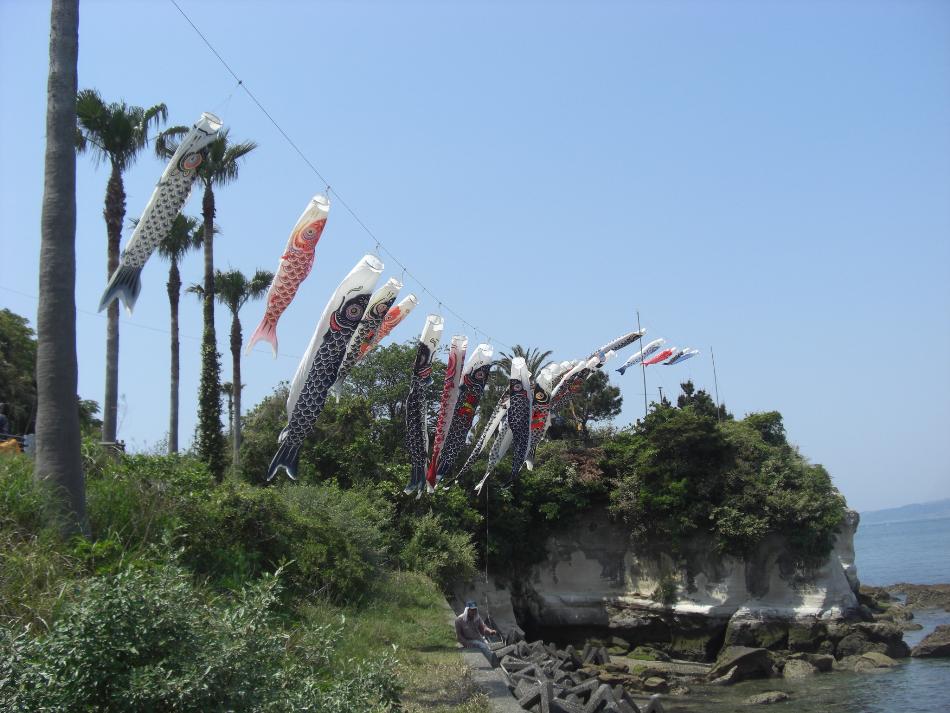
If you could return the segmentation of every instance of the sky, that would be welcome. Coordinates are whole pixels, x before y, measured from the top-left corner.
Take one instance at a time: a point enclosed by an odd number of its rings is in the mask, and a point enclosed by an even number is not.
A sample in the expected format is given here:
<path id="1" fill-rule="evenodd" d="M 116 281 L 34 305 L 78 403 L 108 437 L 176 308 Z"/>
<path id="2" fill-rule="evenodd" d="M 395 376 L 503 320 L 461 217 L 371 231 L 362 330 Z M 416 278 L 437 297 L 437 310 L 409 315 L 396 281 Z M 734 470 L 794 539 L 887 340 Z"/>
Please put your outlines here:
<path id="1" fill-rule="evenodd" d="M 269 113 L 362 221 L 407 268 L 406 285 L 422 302 L 393 338 L 414 339 L 430 311 L 446 316 L 445 334 L 467 333 L 470 340 L 551 349 L 557 359 L 579 358 L 640 322 L 651 337 L 702 351 L 682 365 L 647 368 L 647 398 L 674 394 L 686 378 L 714 394 L 713 352 L 720 398 L 735 415 L 778 409 L 791 439 L 811 461 L 825 465 L 853 508 L 870 510 L 950 496 L 950 5 L 939 0 L 894 2 L 273 2 L 177 1 Z M 169 0 L 81 1 L 78 86 L 139 106 L 167 103 L 170 124 L 192 124 L 204 110 L 218 113 L 235 138 L 260 144 L 241 167 L 239 181 L 218 190 L 216 260 L 220 269 L 274 270 L 290 230 L 311 197 L 326 187 L 225 69 Z M 0 304 L 35 321 L 50 5 L 32 0 L 0 0 Z M 167 436 L 169 359 L 167 265 L 153 255 L 134 314 L 121 319 L 119 435 L 132 450 L 156 450 Z M 377 244 L 335 199 L 312 272 L 279 323 L 280 357 L 261 344 L 242 363 L 247 408 L 292 377 L 329 295 L 352 266 Z M 80 395 L 102 402 L 106 319 L 95 311 L 105 283 L 106 235 L 102 212 L 108 168 L 78 157 L 77 304 Z M 187 294 L 182 301 L 181 440 L 192 441 L 198 380 L 200 306 Z M 126 174 L 127 219 L 139 217 L 165 165 L 145 152 Z M 644 415 L 640 371 L 611 373 L 625 400 L 618 427 Z M 218 307 L 216 321 L 225 381 L 230 378 L 227 311 Z M 257 301 L 241 311 L 245 337 L 253 330 L 265 307 Z M 197 253 L 181 266 L 186 285 L 202 279 Z M 404 273 L 384 252 L 385 277 Z M 184 213 L 200 214 L 200 196 L 194 194 Z M 448 314 L 448 306 L 481 333 Z"/>

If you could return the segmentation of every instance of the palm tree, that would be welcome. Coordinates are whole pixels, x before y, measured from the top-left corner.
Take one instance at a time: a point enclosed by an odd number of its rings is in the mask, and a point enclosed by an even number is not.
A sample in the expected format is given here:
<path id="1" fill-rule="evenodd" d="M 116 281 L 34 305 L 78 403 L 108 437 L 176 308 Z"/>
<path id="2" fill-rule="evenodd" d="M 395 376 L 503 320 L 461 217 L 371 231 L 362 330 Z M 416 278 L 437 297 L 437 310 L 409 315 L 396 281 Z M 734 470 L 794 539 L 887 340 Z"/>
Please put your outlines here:
<path id="1" fill-rule="evenodd" d="M 534 348 L 530 348 L 526 349 L 520 345 L 515 345 L 512 349 L 512 354 L 510 355 L 505 352 L 500 352 L 501 358 L 498 363 L 500 370 L 504 372 L 506 386 L 512 360 L 515 356 L 524 358 L 533 377 L 537 377 L 545 361 L 552 353 L 550 350 L 542 352 L 538 349 Z"/>
<path id="2" fill-rule="evenodd" d="M 76 348 L 75 265 L 76 204 L 76 156 L 75 152 L 78 42 L 78 0 L 52 0 L 44 186 L 42 206 L 38 312 L 37 316 L 38 338 L 36 364 L 37 396 L 35 473 L 37 478 L 51 482 L 61 496 L 64 529 L 70 532 L 85 530 L 85 491 L 81 457 L 79 413 L 76 407 L 78 372 Z"/>
<path id="3" fill-rule="evenodd" d="M 81 153 L 92 150 L 96 163 L 107 162 L 112 166 L 105 197 L 104 217 L 107 229 L 107 281 L 118 267 L 121 232 L 126 210 L 124 185 L 122 175 L 134 162 L 139 152 L 147 145 L 149 128 L 158 126 L 167 119 L 166 104 L 157 104 L 147 109 L 122 102 L 105 103 L 96 90 L 84 89 L 78 93 L 76 104 L 79 127 L 75 134 L 76 148 Z M 118 325 L 119 311 L 118 301 L 114 301 L 108 308 L 106 359 L 106 378 L 103 411 L 103 441 L 116 442 L 117 414 L 119 329 Z"/>
<path id="4" fill-rule="evenodd" d="M 214 282 L 217 289 L 216 297 L 218 301 L 227 306 L 232 316 L 230 336 L 230 344 L 232 359 L 232 382 L 233 415 L 231 419 L 232 432 L 233 462 L 235 469 L 239 464 L 239 450 L 241 443 L 241 394 L 243 386 L 241 382 L 240 359 L 243 340 L 238 311 L 251 299 L 258 299 L 266 293 L 274 275 L 270 271 L 258 270 L 250 280 L 238 270 L 231 270 L 227 272 L 215 271 Z"/>
<path id="5" fill-rule="evenodd" d="M 179 409 L 179 384 L 180 376 L 179 353 L 179 330 L 178 319 L 180 295 L 182 284 L 179 269 L 179 262 L 187 253 L 200 247 L 203 241 L 203 228 L 195 218 L 177 215 L 168 233 L 159 245 L 158 253 L 170 263 L 167 286 L 170 308 L 171 348 L 170 391 L 170 402 L 168 454 L 178 453 Z"/>
<path id="6" fill-rule="evenodd" d="M 223 477 L 224 467 L 223 437 L 221 433 L 220 378 L 220 356 L 217 351 L 214 321 L 214 274 L 213 251 L 215 204 L 214 188 L 237 181 L 241 160 L 258 146 L 252 141 L 229 144 L 227 129 L 218 133 L 217 139 L 208 146 L 204 160 L 198 169 L 198 177 L 204 188 L 202 207 L 204 229 L 204 263 L 203 306 L 202 366 L 199 388 L 199 414 L 197 448 L 200 455 L 208 464 L 211 471 L 219 481 Z M 178 138 L 188 132 L 188 127 L 179 126 L 163 131 L 156 140 L 155 149 L 158 156 L 171 156 L 177 147 Z"/>
<path id="7" fill-rule="evenodd" d="M 229 431 L 233 432 L 234 411 L 233 408 L 233 386 L 232 382 L 228 381 L 222 383 L 220 389 L 221 394 L 226 398 L 228 406 L 228 423 Z"/>

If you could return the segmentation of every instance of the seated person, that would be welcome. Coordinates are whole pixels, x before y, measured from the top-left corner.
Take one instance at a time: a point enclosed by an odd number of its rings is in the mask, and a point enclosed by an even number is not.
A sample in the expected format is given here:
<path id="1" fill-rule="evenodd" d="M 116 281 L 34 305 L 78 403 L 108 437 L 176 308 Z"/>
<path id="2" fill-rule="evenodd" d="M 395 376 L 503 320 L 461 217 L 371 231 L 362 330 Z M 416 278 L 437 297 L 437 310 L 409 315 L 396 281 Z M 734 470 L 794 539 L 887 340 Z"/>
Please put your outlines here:
<path id="1" fill-rule="evenodd" d="M 455 628 L 457 640 L 465 648 L 478 648 L 494 668 L 499 665 L 498 659 L 484 638 L 485 635 L 496 635 L 497 631 L 486 626 L 478 613 L 476 601 L 467 601 L 463 612 L 455 620 Z"/>

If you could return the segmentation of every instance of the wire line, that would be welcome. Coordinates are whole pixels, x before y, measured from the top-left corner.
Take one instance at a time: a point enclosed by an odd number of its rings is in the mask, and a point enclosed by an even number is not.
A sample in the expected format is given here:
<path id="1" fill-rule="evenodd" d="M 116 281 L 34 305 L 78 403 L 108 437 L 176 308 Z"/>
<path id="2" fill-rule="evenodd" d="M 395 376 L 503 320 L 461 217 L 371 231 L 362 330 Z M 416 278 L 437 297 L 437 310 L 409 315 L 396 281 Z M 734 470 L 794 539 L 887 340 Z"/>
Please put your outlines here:
<path id="1" fill-rule="evenodd" d="M 486 332 L 467 320 L 426 287 L 406 266 L 377 236 L 316 167 L 253 93 L 219 52 L 175 0 L 169 0 L 204 43 L 253 102 L 304 162 L 326 187 L 328 197 L 331 192 L 362 230 L 374 241 L 377 251 L 385 252 L 399 267 L 403 273 L 419 286 L 420 290 L 439 303 L 441 307 L 458 319 L 461 323 L 487 339 L 490 344 L 494 339 Z M 496 339 L 494 342 L 512 352 L 512 347 Z"/>

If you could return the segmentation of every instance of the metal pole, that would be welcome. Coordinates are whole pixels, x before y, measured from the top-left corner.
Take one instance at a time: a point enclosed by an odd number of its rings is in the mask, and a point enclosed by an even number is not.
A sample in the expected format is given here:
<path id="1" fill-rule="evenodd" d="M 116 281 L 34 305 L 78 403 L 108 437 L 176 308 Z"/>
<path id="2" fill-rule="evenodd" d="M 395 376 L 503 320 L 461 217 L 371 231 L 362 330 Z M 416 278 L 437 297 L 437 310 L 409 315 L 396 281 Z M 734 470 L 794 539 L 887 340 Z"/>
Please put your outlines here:
<path id="1" fill-rule="evenodd" d="M 718 385 L 718 381 L 715 362 L 714 352 L 712 347 L 710 345 L 710 352 L 711 356 L 714 375 L 714 383 L 716 400 L 717 410 L 717 419 L 721 421 L 721 408 L 719 398 Z"/>
<path id="2" fill-rule="evenodd" d="M 659 391 L 660 403 L 662 406 L 663 400 L 663 388 L 664 387 L 660 386 L 658 387 Z"/>
<path id="3" fill-rule="evenodd" d="M 648 401 L 646 385 L 644 360 L 642 358 L 640 362 L 641 367 L 643 383 L 644 404 L 645 414 L 645 419 L 648 414 Z M 638 331 L 642 331 L 640 323 L 640 319 L 639 310 L 637 310 L 637 319 Z M 642 336 L 641 338 L 641 347 L 643 343 Z"/>

